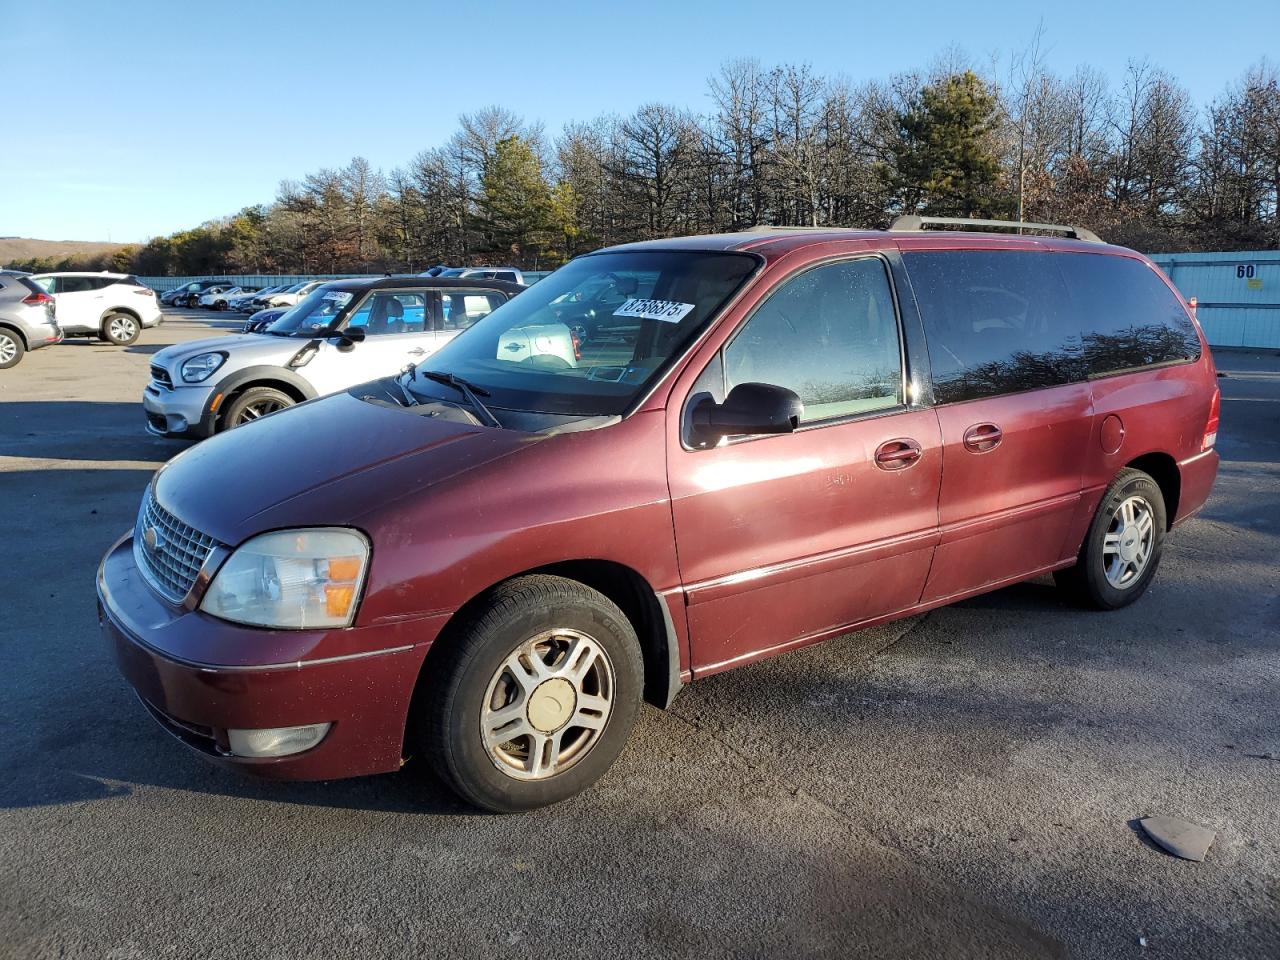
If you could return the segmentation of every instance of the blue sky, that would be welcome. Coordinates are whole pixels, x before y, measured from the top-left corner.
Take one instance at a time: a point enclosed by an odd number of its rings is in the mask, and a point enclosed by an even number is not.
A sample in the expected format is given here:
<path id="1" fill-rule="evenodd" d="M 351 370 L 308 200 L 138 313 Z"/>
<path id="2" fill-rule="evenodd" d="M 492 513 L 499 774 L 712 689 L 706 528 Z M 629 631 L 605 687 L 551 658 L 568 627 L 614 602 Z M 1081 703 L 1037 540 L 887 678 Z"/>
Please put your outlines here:
<path id="1" fill-rule="evenodd" d="M 859 81 L 925 66 L 948 47 L 957 46 L 980 64 L 1026 46 L 1042 20 L 1048 65 L 1064 74 L 1088 62 L 1119 82 L 1128 57 L 1145 57 L 1174 74 L 1203 105 L 1275 46 L 1280 30 L 1280 5 L 1264 0 L 1236 7 L 1184 2 L 965 2 L 859 3 L 848 0 L 733 1 L 652 0 L 642 3 L 488 2 L 275 0 L 199 4 L 181 0 L 44 0 L 40 4 L 6 0 L 2 84 L 9 118 L 6 149 L 0 152 L 0 234 L 55 239 L 141 241 L 272 199 L 279 181 L 361 155 L 386 170 L 450 136 L 459 114 L 498 103 L 557 132 L 564 123 L 659 100 L 698 110 L 707 109 L 706 79 L 727 59 L 751 55 L 765 63 L 808 62 L 818 71 Z M 161 126 L 184 117 L 192 122 L 178 134 Z"/>

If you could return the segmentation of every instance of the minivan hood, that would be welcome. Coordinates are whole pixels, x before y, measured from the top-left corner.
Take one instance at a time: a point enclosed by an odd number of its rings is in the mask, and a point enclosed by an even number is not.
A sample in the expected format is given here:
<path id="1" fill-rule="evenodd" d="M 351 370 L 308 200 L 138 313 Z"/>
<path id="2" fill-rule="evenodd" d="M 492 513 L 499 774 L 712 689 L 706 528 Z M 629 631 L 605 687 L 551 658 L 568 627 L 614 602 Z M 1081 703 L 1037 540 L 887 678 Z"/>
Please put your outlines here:
<path id="1" fill-rule="evenodd" d="M 231 365 L 233 358 L 236 367 L 257 363 L 268 362 L 282 365 L 310 341 L 302 337 L 279 337 L 257 334 L 234 334 L 175 344 L 158 351 L 151 362 L 173 372 L 175 384 L 181 383 L 177 375 L 178 369 L 183 361 L 198 354 L 214 351 L 228 352 L 228 360 L 224 371 L 232 369 Z"/>
<path id="2" fill-rule="evenodd" d="M 401 496 L 418 492 L 536 441 L 534 434 L 475 426 L 364 401 L 344 392 L 281 411 L 197 444 L 169 462 L 155 477 L 154 488 L 160 504 L 186 523 L 228 545 L 237 545 L 253 535 L 267 530 L 298 526 L 358 526 L 358 518 Z"/>

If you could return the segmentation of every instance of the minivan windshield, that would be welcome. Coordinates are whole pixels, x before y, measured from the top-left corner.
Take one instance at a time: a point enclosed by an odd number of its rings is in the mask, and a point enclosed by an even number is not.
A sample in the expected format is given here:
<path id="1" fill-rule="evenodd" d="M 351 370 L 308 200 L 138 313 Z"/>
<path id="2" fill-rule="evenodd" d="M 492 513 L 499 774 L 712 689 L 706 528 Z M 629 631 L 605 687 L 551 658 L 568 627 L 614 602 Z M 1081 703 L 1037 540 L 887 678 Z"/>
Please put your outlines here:
<path id="1" fill-rule="evenodd" d="M 350 291 L 333 289 L 320 285 L 294 307 L 270 324 L 263 332 L 278 336 L 301 336 L 314 337 L 320 332 L 331 327 L 341 312 L 352 300 L 355 294 Z"/>
<path id="2" fill-rule="evenodd" d="M 619 415 L 633 402 L 700 333 L 753 272 L 760 260 L 750 254 L 659 250 L 619 250 L 580 257 L 490 313 L 432 355 L 406 384 L 416 395 L 453 399 L 457 393 L 424 375 L 428 371 L 449 372 L 484 391 L 491 407 L 576 416 Z"/>

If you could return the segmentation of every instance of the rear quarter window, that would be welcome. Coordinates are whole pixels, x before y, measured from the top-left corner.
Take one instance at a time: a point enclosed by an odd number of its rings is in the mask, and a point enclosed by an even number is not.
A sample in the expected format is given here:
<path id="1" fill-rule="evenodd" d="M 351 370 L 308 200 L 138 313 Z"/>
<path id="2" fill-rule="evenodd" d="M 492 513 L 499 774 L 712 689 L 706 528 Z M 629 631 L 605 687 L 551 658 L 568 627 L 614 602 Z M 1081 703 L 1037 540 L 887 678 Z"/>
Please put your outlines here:
<path id="1" fill-rule="evenodd" d="M 1198 359 L 1201 352 L 1200 340 L 1185 308 L 1163 280 L 1146 263 L 1125 257 L 1088 254 L 1064 254 L 1055 257 L 1061 268 L 1072 298 L 1082 345 L 1083 361 L 1089 376 L 1099 376 L 1159 364 Z"/>

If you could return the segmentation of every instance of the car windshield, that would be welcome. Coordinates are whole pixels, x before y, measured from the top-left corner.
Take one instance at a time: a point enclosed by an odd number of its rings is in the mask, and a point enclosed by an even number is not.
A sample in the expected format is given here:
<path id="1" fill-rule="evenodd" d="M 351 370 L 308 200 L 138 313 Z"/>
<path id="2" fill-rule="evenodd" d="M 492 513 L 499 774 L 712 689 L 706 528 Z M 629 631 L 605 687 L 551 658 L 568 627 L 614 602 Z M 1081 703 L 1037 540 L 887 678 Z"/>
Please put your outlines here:
<path id="1" fill-rule="evenodd" d="M 354 296 L 351 291 L 330 289 L 322 285 L 314 290 L 298 304 L 269 325 L 265 330 L 268 334 L 283 336 L 302 336 L 313 337 L 332 326 L 337 318 L 351 302 Z"/>
<path id="2" fill-rule="evenodd" d="M 489 392 L 492 407 L 579 416 L 620 415 L 700 333 L 754 270 L 759 260 L 747 254 L 644 250 L 623 250 L 580 257 L 492 312 L 431 356 L 421 368 L 452 373 Z M 423 396 L 452 398 L 455 394 L 418 373 L 408 386 Z"/>

